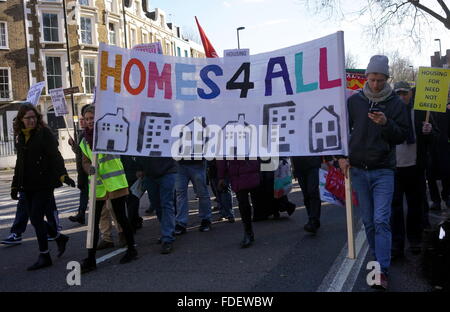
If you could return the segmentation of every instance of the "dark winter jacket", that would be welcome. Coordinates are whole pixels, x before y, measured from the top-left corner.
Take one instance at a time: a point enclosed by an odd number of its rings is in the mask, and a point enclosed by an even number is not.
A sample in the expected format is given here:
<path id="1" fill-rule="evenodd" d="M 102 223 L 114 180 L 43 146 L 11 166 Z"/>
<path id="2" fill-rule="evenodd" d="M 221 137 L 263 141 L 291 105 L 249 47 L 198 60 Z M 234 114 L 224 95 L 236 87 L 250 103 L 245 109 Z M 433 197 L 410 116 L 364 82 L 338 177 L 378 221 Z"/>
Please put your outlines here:
<path id="1" fill-rule="evenodd" d="M 38 130 L 31 130 L 31 136 L 25 144 L 25 137 L 22 133 L 18 136 L 17 149 L 17 157 L 12 186 L 20 191 L 37 191 L 56 188 L 62 186 L 61 177 L 67 174 L 63 159 L 58 149 L 58 142 L 52 133 L 49 128 L 45 127 Z"/>
<path id="2" fill-rule="evenodd" d="M 83 153 L 80 148 L 79 144 L 82 140 L 84 137 L 84 131 L 80 131 L 78 135 L 78 144 L 74 144 L 72 147 L 72 151 L 74 152 L 76 157 L 77 179 L 77 187 L 81 190 L 88 186 L 89 182 L 88 180 L 88 176 L 83 167 L 82 163 Z"/>
<path id="3" fill-rule="evenodd" d="M 123 165 L 126 177 L 128 184 L 130 187 L 134 184 L 137 179 L 136 172 L 137 172 L 139 168 L 138 164 L 136 160 L 136 157 L 128 155 L 121 155 L 120 158 Z"/>
<path id="4" fill-rule="evenodd" d="M 260 162 L 257 160 L 216 160 L 218 179 L 223 179 L 228 178 L 231 183 L 231 187 L 234 192 L 253 189 L 259 186 L 261 178 L 260 177 Z"/>
<path id="5" fill-rule="evenodd" d="M 416 136 L 417 151 L 416 166 L 421 169 L 425 169 L 427 160 L 428 151 L 432 144 L 436 141 L 439 136 L 439 130 L 434 120 L 434 116 L 430 114 L 430 119 L 429 121 L 432 125 L 432 132 L 429 134 L 423 134 L 422 130 L 423 126 L 423 122 L 425 121 L 426 117 L 426 111 L 416 110 L 414 112 L 414 124 Z"/>
<path id="6" fill-rule="evenodd" d="M 408 129 L 408 122 L 406 108 L 401 99 L 393 92 L 386 100 L 376 103 L 371 102 L 362 91 L 351 96 L 348 100 L 348 109 L 350 136 L 349 145 L 349 158 L 351 166 L 364 169 L 378 169 L 389 168 L 394 169 L 396 166 L 395 145 L 400 144 L 406 140 Z M 382 126 L 375 123 L 368 117 L 368 113 L 371 106 L 378 107 L 385 114 L 387 121 L 386 125 Z"/>
<path id="7" fill-rule="evenodd" d="M 136 161 L 138 166 L 138 171 L 144 171 L 144 175 L 153 178 L 159 178 L 167 174 L 174 173 L 178 171 L 176 162 L 173 158 L 169 157 L 144 157 L 136 157 Z"/>

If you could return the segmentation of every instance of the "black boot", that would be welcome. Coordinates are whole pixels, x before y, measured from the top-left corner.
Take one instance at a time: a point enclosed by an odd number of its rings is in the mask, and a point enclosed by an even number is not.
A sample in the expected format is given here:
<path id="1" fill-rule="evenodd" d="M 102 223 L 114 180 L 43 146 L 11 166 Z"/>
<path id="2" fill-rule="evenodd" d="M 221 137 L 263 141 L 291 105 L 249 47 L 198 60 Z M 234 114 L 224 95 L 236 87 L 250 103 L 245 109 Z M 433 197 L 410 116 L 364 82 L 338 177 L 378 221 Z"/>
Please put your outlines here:
<path id="1" fill-rule="evenodd" d="M 88 249 L 88 258 L 84 259 L 81 264 L 80 269 L 81 267 L 81 274 L 83 274 L 87 273 L 96 269 L 96 262 L 95 253 L 95 249 Z"/>
<path id="2" fill-rule="evenodd" d="M 69 216 L 69 220 L 75 223 L 79 223 L 83 225 L 85 224 L 85 217 L 84 215 L 80 215 L 78 214 L 74 216 Z"/>
<path id="3" fill-rule="evenodd" d="M 58 252 L 57 256 L 58 258 L 62 256 L 62 254 L 65 252 L 67 241 L 68 243 L 69 237 L 63 234 L 60 234 L 55 240 L 57 244 L 58 248 Z"/>
<path id="4" fill-rule="evenodd" d="M 133 247 L 129 247 L 126 252 L 126 253 L 120 260 L 120 264 L 124 264 L 132 261 L 136 259 L 137 259 L 137 250 Z"/>
<path id="5" fill-rule="evenodd" d="M 245 248 L 250 247 L 250 246 L 254 241 L 254 234 L 252 230 L 249 230 L 244 232 L 244 237 L 242 241 L 241 242 L 241 248 Z"/>
<path id="6" fill-rule="evenodd" d="M 52 261 L 49 252 L 45 253 L 40 253 L 38 260 L 38 261 L 31 266 L 26 269 L 29 271 L 37 270 L 39 269 L 50 266 L 52 265 Z"/>

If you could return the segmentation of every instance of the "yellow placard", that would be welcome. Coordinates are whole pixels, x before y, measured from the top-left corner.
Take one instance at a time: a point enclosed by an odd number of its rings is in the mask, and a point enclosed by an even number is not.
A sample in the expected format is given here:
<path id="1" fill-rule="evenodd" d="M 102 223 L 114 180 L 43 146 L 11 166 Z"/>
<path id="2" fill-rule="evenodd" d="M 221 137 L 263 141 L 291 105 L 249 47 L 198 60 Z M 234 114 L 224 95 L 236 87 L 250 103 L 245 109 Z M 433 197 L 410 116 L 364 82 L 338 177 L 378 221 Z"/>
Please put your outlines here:
<path id="1" fill-rule="evenodd" d="M 445 112 L 446 110 L 450 80 L 450 69 L 438 68 L 420 67 L 417 83 L 414 107 L 415 110 L 421 110 L 439 112 Z"/>

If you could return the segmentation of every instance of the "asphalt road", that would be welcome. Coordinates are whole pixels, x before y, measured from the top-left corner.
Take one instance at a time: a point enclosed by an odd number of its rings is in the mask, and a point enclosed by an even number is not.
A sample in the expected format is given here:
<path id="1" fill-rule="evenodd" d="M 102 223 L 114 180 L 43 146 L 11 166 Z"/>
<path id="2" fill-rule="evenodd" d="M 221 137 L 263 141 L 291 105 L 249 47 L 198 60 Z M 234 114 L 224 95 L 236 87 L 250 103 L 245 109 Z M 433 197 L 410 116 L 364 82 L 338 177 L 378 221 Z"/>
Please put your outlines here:
<path id="1" fill-rule="evenodd" d="M 296 212 L 290 217 L 283 213 L 281 219 L 256 222 L 254 228 L 256 241 L 250 249 L 240 249 L 239 245 L 243 232 L 235 198 L 233 203 L 238 222 L 233 224 L 218 220 L 218 214 L 214 210 L 212 231 L 204 233 L 197 231 L 200 221 L 197 214 L 198 203 L 190 187 L 190 222 L 187 234 L 177 237 L 173 253 L 164 256 L 159 253 L 160 245 L 156 244 L 159 234 L 159 225 L 154 215 L 145 215 L 145 209 L 149 206 L 146 194 L 142 197 L 140 211 L 145 220 L 143 228 L 135 235 L 139 256 L 137 260 L 125 265 L 119 264 L 120 255 L 110 256 L 114 249 L 98 251 L 98 258 L 106 255 L 107 259 L 98 264 L 97 270 L 81 277 L 81 286 L 68 286 L 66 279 L 70 271 L 66 267 L 70 261 L 79 261 L 86 257 L 86 227 L 73 224 L 67 218 L 76 211 L 78 202 L 78 189 L 64 186 L 55 192 L 63 232 L 70 237 L 65 254 L 60 259 L 56 258 L 56 243 L 49 242 L 53 263 L 51 267 L 29 273 L 25 269 L 37 260 L 38 250 L 33 227 L 29 224 L 22 244 L 17 246 L 0 246 L 0 292 L 7 291 L 29 292 L 40 291 L 74 292 L 85 291 L 104 291 L 197 292 L 295 292 L 342 291 L 373 292 L 366 282 L 367 245 L 364 233 L 359 233 L 360 225 L 356 229 L 360 235 L 358 260 L 346 260 L 346 235 L 345 209 L 326 203 L 322 204 L 321 227 L 317 235 L 313 236 L 302 230 L 307 219 L 300 188 L 295 184 L 293 191 L 289 196 L 290 200 L 297 204 Z M 390 291 L 431 291 L 430 287 L 421 274 L 419 257 L 408 254 L 403 262 L 392 264 Z M 9 198 L 9 188 L 13 171 L 1 171 L 0 176 L 0 238 L 6 237 L 14 219 L 16 203 Z M 76 175 L 74 164 L 67 164 L 70 174 L 74 179 Z M 447 214 L 444 210 L 441 215 L 434 215 L 432 220 L 439 220 Z"/>

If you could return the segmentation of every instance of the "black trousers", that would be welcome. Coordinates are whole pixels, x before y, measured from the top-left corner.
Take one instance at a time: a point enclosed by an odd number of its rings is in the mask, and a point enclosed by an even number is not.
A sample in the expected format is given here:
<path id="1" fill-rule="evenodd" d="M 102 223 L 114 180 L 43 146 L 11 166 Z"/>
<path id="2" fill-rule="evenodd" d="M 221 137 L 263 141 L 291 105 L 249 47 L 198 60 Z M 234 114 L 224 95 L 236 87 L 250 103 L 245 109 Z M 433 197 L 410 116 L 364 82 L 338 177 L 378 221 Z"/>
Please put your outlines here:
<path id="1" fill-rule="evenodd" d="M 316 167 L 303 170 L 296 170 L 295 175 L 298 179 L 299 184 L 302 190 L 304 201 L 305 206 L 307 210 L 309 221 L 313 223 L 320 223 L 321 209 L 321 203 L 319 187 L 319 168 Z"/>
<path id="2" fill-rule="evenodd" d="M 134 195 L 130 193 L 129 195 L 128 195 L 126 200 L 127 212 L 128 219 L 133 228 L 137 228 L 136 227 L 140 222 L 139 213 L 139 209 L 140 199 Z"/>
<path id="3" fill-rule="evenodd" d="M 393 195 L 391 221 L 392 241 L 392 250 L 403 251 L 405 243 L 405 233 L 407 238 L 411 245 L 417 246 L 421 243 L 423 227 L 423 216 L 424 204 L 426 195 L 424 187 L 424 182 L 425 178 L 423 170 L 415 166 L 397 168 L 395 175 L 394 193 Z M 407 205 L 406 228 L 405 223 L 403 201 L 404 196 L 406 196 Z"/>
<path id="4" fill-rule="evenodd" d="M 256 188 L 255 202 L 252 201 L 254 210 L 253 213 L 255 219 L 264 219 L 278 212 L 277 205 L 274 196 L 274 171 L 260 171 L 261 182 L 257 189 Z"/>
<path id="5" fill-rule="evenodd" d="M 244 227 L 244 231 L 248 232 L 252 232 L 252 205 L 250 204 L 249 195 L 251 196 L 253 207 L 255 204 L 255 200 L 257 200 L 258 193 L 257 188 L 247 190 L 241 190 L 236 193 L 240 213 Z"/>
<path id="6" fill-rule="evenodd" d="M 127 196 L 123 196 L 118 198 L 111 200 L 112 207 L 118 223 L 119 223 L 123 230 L 124 235 L 128 246 L 128 248 L 134 248 L 135 241 L 130 223 L 126 215 L 126 200 Z M 89 249 L 89 257 L 95 257 L 96 247 L 98 243 L 99 237 L 99 224 L 101 216 L 101 213 L 106 201 L 104 200 L 97 200 L 95 207 L 95 215 L 94 238 L 94 248 Z"/>
<path id="7" fill-rule="evenodd" d="M 48 236 L 53 237 L 57 236 L 58 232 L 57 229 L 58 225 L 56 215 L 55 205 L 53 204 L 55 201 L 53 193 L 53 189 L 46 189 L 48 190 L 34 191 L 27 191 L 23 193 L 23 203 L 26 208 L 31 223 L 35 229 L 40 252 L 48 252 Z M 49 221 L 45 223 L 44 217 Z"/>

